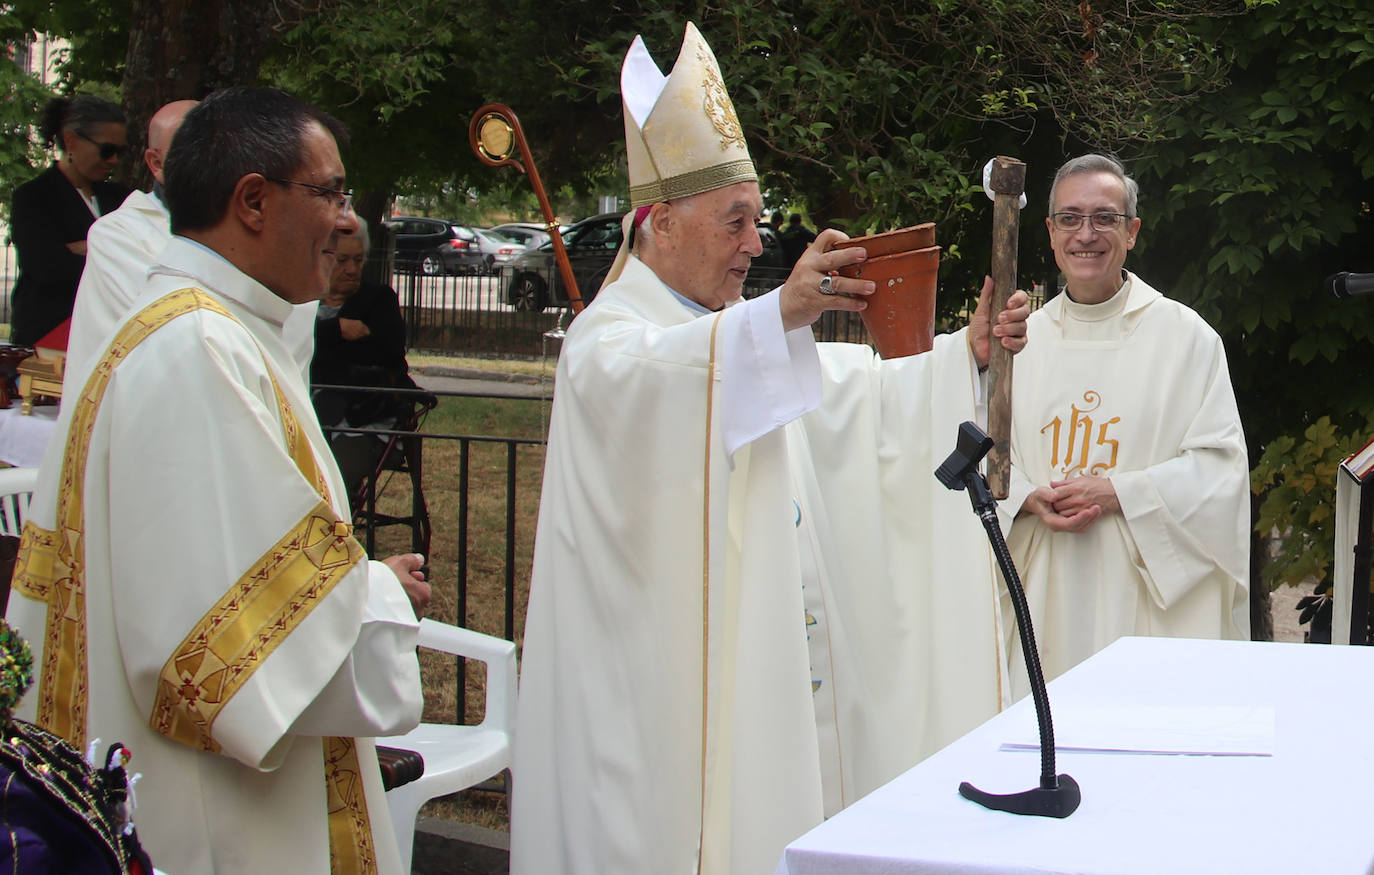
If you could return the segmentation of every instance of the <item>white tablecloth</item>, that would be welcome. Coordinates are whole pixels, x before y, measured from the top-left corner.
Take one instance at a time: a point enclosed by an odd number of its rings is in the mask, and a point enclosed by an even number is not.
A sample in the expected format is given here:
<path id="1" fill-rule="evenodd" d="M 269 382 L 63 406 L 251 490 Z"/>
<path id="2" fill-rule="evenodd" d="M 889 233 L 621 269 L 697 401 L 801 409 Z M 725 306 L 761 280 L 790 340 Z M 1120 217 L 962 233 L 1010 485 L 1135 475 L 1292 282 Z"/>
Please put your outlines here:
<path id="1" fill-rule="evenodd" d="M 21 415 L 21 400 L 15 399 L 9 408 L 0 409 L 0 460 L 15 467 L 35 467 L 39 465 L 45 449 L 55 429 L 55 422 L 59 409 L 58 405 L 36 406 L 28 416 Z"/>
<path id="2" fill-rule="evenodd" d="M 1034 709 L 1028 698 L 793 842 L 778 865 L 777 875 L 906 875 L 910 873 L 1281 873 L 1374 873 L 1374 840 L 1369 789 L 1374 782 L 1374 648 L 1313 645 L 1128 638 L 1120 640 L 1050 685 L 1051 707 L 1085 705 L 1233 706 L 1274 709 L 1273 757 L 1158 756 L 1059 752 L 1057 772 L 1071 774 L 1083 788 L 1079 811 L 1065 820 L 1018 816 L 987 810 L 958 796 L 957 787 L 964 779 L 990 793 L 1015 793 L 1038 785 L 1039 753 L 999 751 L 1018 709 Z"/>

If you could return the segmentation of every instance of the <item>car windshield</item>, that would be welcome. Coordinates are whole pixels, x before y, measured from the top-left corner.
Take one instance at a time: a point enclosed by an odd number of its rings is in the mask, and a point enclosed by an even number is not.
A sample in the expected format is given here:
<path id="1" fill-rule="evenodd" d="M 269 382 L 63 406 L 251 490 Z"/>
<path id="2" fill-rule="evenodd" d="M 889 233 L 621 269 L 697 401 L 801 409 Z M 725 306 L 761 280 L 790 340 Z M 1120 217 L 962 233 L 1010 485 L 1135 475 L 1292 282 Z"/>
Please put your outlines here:
<path id="1" fill-rule="evenodd" d="M 589 220 L 571 229 L 564 237 L 565 244 L 585 249 L 615 249 L 619 247 L 622 235 L 619 218 Z"/>

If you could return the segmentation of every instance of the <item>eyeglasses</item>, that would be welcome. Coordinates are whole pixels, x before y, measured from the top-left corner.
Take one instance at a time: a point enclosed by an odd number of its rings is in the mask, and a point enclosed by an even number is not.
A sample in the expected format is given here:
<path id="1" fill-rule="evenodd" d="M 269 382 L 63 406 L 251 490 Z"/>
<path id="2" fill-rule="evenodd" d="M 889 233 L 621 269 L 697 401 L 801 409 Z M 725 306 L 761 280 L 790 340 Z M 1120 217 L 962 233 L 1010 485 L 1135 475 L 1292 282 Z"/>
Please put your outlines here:
<path id="1" fill-rule="evenodd" d="M 118 156 L 122 156 L 127 150 L 127 146 L 112 143 L 97 141 L 76 129 L 72 131 L 83 139 L 97 147 L 99 156 L 101 160 L 108 160 L 113 157 Z"/>
<path id="2" fill-rule="evenodd" d="M 315 184 L 267 176 L 263 177 L 269 181 L 285 185 L 293 185 L 309 189 L 313 191 L 322 198 L 332 200 L 341 214 L 346 214 L 351 211 L 353 195 L 352 191 L 346 190 L 337 190 Z"/>
<path id="3" fill-rule="evenodd" d="M 1108 232 L 1116 230 L 1125 221 L 1131 217 L 1123 213 L 1107 212 L 1101 212 L 1088 215 L 1066 211 L 1053 213 L 1051 217 L 1054 226 L 1057 230 L 1069 232 L 1079 230 L 1082 226 L 1085 219 L 1089 220 L 1093 230 L 1101 232 Z"/>

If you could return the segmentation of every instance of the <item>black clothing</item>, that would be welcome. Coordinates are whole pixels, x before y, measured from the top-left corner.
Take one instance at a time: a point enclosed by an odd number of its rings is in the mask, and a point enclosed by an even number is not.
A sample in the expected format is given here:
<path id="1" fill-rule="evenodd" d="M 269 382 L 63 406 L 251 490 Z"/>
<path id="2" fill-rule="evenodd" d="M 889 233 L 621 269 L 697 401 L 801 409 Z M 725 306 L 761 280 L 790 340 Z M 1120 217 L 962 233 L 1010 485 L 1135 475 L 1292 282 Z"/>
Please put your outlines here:
<path id="1" fill-rule="evenodd" d="M 814 241 L 817 234 L 801 224 L 790 224 L 780 235 L 786 265 L 789 269 L 795 265 L 810 243 Z"/>
<path id="2" fill-rule="evenodd" d="M 388 388 L 417 388 L 409 376 L 405 353 L 405 326 L 396 292 L 386 286 L 364 282 L 331 316 L 323 308 L 315 326 L 315 351 L 311 366 L 311 384 Z M 312 388 L 312 398 L 320 424 L 327 427 L 344 425 L 389 428 L 409 418 L 414 410 L 416 396 Z M 381 459 L 386 438 L 340 432 L 327 433 L 351 499 L 356 505 L 360 486 Z M 339 323 L 340 318 L 362 321 L 371 333 L 357 340 L 344 340 Z"/>
<path id="3" fill-rule="evenodd" d="M 405 357 L 405 324 L 396 292 L 387 286 L 364 282 L 354 294 L 346 299 L 335 315 L 325 318 L 323 309 L 315 325 L 315 350 L 310 372 L 312 384 L 414 388 Z M 357 340 L 344 340 L 338 321 L 343 318 L 361 321 L 369 328 L 369 335 Z M 351 409 L 347 418 L 350 424 L 360 425 L 386 417 L 358 418 Z M 338 414 L 327 417 L 321 412 L 321 423 L 334 424 L 345 417 Z"/>
<path id="4" fill-rule="evenodd" d="M 30 346 L 71 316 L 78 285 L 86 259 L 69 251 L 66 244 L 86 239 L 88 228 L 96 220 L 81 195 L 54 164 L 37 177 L 18 187 L 13 194 L 11 217 L 12 238 L 17 253 L 18 275 L 12 295 L 11 344 Z M 102 216 L 117 209 L 131 190 L 114 182 L 93 182 L 92 190 Z"/>

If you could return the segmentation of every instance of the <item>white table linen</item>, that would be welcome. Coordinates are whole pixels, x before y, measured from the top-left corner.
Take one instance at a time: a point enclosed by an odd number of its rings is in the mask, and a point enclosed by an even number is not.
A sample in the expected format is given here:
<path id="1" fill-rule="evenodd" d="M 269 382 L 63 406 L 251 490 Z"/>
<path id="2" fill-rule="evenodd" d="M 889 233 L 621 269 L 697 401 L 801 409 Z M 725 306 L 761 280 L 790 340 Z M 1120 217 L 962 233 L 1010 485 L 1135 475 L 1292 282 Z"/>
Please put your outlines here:
<path id="1" fill-rule="evenodd" d="M 35 406 L 31 414 L 26 416 L 21 414 L 21 399 L 15 398 L 9 408 L 0 408 L 0 461 L 16 467 L 37 467 L 54 431 L 59 408 L 55 405 Z"/>
<path id="2" fill-rule="evenodd" d="M 1374 776 L 1374 749 L 1368 741 L 1374 714 L 1368 679 L 1374 668 L 1374 648 L 1128 637 L 1120 640 L 1050 684 L 1050 702 L 1068 715 L 1079 706 L 1159 706 L 1204 712 L 1213 707 L 1274 708 L 1274 756 L 1165 756 L 1059 752 L 1057 772 L 1071 774 L 1082 787 L 1083 805 L 1068 819 L 1022 817 L 985 809 L 957 795 L 961 780 L 991 793 L 1015 793 L 1038 785 L 1039 756 L 999 750 L 1019 712 L 1034 710 L 1029 697 L 787 846 L 776 875 L 907 875 L 911 873 L 1297 873 L 1368 873 L 1374 870 L 1374 835 L 1368 828 L 1368 787 Z"/>

